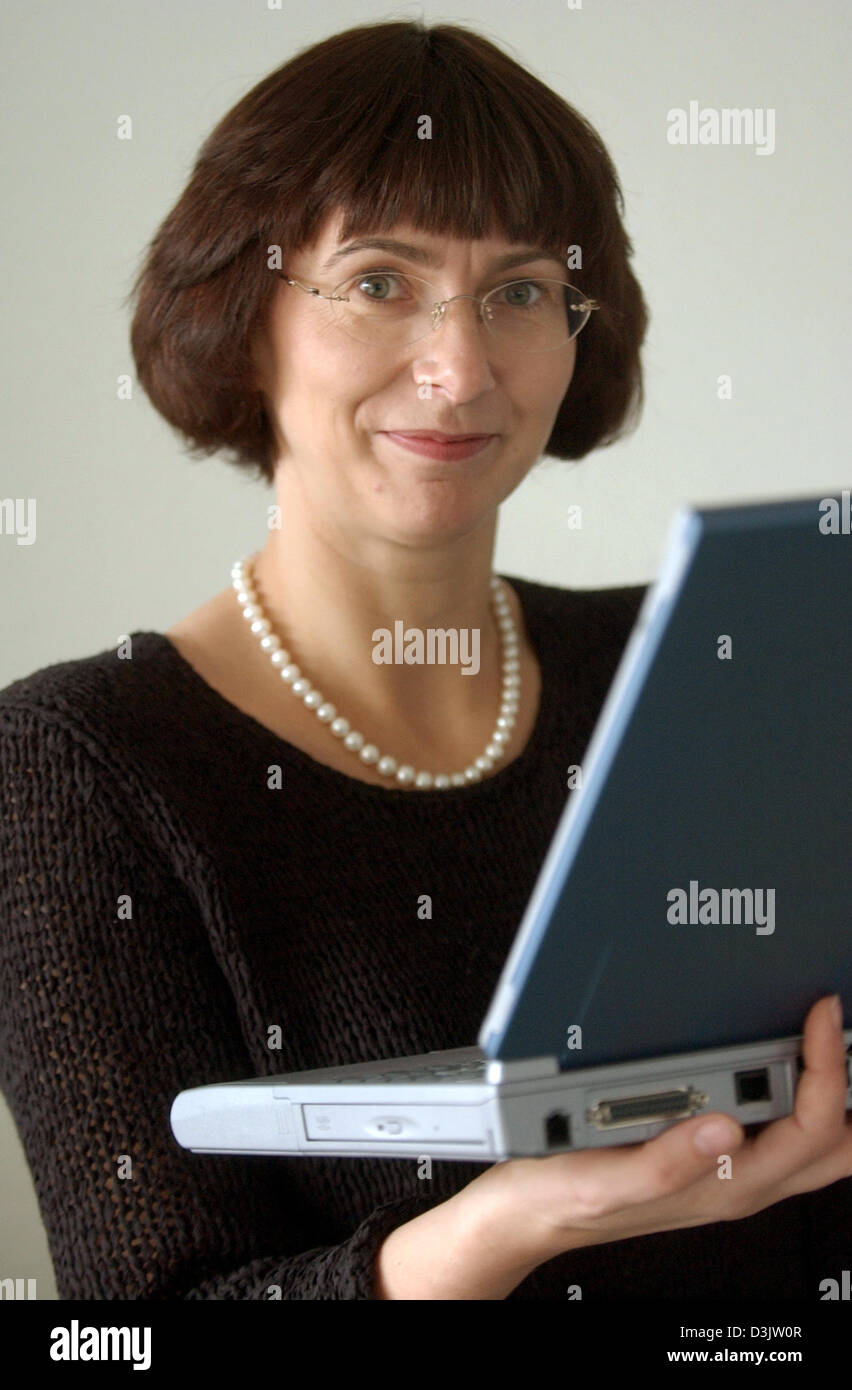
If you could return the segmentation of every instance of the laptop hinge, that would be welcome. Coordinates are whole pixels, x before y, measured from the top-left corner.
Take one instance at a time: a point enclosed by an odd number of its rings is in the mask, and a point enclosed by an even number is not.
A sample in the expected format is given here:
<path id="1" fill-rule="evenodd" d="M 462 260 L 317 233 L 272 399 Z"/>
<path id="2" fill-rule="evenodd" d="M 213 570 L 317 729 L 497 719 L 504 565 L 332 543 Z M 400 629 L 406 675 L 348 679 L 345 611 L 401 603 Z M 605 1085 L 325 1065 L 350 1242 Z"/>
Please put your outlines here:
<path id="1" fill-rule="evenodd" d="M 492 1059 L 488 1062 L 486 1075 L 488 1083 L 493 1084 L 549 1077 L 558 1074 L 559 1068 L 556 1059 L 551 1056 L 516 1059 Z"/>

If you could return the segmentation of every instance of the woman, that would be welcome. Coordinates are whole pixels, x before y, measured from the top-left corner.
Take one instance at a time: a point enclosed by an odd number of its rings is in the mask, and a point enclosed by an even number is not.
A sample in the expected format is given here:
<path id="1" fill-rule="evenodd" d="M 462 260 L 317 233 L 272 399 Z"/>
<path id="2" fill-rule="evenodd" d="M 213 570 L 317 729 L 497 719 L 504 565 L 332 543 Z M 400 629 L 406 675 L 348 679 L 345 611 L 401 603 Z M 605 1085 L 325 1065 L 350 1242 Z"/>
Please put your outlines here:
<path id="1" fill-rule="evenodd" d="M 575 111 L 490 43 L 463 28 L 395 22 L 338 33 L 270 74 L 229 113 L 205 143 L 188 186 L 155 238 L 138 280 L 132 342 L 139 377 L 155 406 L 200 454 L 222 450 L 275 486 L 267 541 L 217 596 L 163 634 L 135 631 L 121 649 L 42 670 L 2 692 L 2 1082 L 29 1156 L 63 1298 L 514 1298 L 646 1296 L 817 1296 L 817 1282 L 841 1260 L 841 1217 L 851 1169 L 843 1041 L 826 998 L 808 1016 L 796 1113 L 751 1140 L 726 1116 L 688 1120 L 644 1145 L 496 1164 L 317 1159 L 191 1155 L 173 1141 L 167 1115 L 177 1091 L 209 1082 L 469 1045 L 476 1033 L 565 801 L 567 768 L 579 763 L 645 590 L 570 591 L 517 579 L 491 583 L 497 510 L 543 454 L 573 460 L 618 437 L 638 415 L 646 308 L 631 269 L 616 173 L 598 137 Z M 380 634 L 396 626 L 478 636 L 475 679 L 461 679 L 460 661 L 378 661 Z M 733 1155 L 734 1181 L 716 1179 L 718 1154 Z"/>

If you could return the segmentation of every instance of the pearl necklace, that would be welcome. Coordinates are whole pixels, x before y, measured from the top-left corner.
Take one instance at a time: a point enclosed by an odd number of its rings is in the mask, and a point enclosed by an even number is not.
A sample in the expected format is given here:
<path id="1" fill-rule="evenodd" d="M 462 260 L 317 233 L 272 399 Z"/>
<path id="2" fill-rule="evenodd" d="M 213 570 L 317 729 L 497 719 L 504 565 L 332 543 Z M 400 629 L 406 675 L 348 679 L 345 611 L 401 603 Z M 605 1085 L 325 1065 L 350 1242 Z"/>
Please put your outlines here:
<path id="1" fill-rule="evenodd" d="M 504 755 L 511 738 L 520 701 L 521 681 L 518 639 L 502 581 L 496 575 L 491 578 L 491 600 L 501 637 L 503 674 L 501 701 L 494 731 L 484 753 L 473 761 L 463 772 L 434 774 L 405 765 L 399 766 L 395 758 L 383 754 L 358 731 L 351 730 L 350 725 L 301 672 L 277 636 L 259 603 L 251 572 L 256 555 L 235 562 L 231 570 L 232 584 L 243 615 L 284 682 L 290 688 L 345 747 L 403 788 L 440 789 L 463 786 L 479 781 Z"/>

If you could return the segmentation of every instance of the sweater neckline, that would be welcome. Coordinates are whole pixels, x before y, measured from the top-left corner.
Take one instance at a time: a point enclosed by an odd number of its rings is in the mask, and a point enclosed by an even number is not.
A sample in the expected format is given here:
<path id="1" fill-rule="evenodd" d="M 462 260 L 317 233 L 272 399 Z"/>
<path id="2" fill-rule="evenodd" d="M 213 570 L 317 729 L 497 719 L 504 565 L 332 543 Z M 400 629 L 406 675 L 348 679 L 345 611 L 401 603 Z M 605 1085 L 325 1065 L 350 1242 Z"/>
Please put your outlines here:
<path id="1" fill-rule="evenodd" d="M 367 783 L 320 762 L 235 705 L 206 681 L 164 633 L 151 631 L 134 635 L 155 639 L 182 678 L 185 688 L 203 699 L 217 717 L 234 727 L 251 733 L 255 740 L 275 749 L 277 761 L 284 760 L 303 774 L 314 777 L 318 782 L 372 802 L 382 799 L 393 803 L 435 801 L 444 803 L 453 798 L 473 799 L 494 794 L 524 778 L 552 745 L 551 738 L 558 708 L 557 682 L 551 649 L 534 601 L 535 582 L 516 577 L 500 575 L 515 587 L 523 612 L 528 636 L 539 664 L 541 683 L 537 716 L 524 750 L 505 767 L 483 780 L 458 788 L 413 790 Z"/>

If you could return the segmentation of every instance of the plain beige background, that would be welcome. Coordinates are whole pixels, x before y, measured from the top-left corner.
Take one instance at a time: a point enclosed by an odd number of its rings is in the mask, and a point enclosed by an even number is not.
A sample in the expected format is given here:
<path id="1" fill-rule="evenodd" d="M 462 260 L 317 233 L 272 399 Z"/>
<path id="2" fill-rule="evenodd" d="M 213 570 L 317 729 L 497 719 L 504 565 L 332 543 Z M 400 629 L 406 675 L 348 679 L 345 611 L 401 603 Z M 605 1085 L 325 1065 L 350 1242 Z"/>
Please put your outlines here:
<path id="1" fill-rule="evenodd" d="M 262 544 L 269 491 L 216 460 L 187 461 L 177 438 L 136 388 L 132 401 L 118 400 L 118 377 L 133 371 L 123 299 L 146 242 L 181 191 L 201 142 L 218 118 L 261 78 L 302 48 L 355 24 L 409 18 L 465 24 L 500 44 L 588 117 L 604 139 L 621 177 L 635 261 L 653 315 L 645 352 L 647 404 L 636 434 L 576 465 L 544 461 L 503 508 L 494 568 L 570 588 L 630 584 L 652 580 L 671 516 L 680 503 L 828 494 L 848 485 L 849 8 L 845 0 L 581 0 L 471 0 L 458 10 L 430 4 L 385 7 L 329 0 L 321 8 L 253 0 L 149 0 L 129 6 L 94 0 L 56 7 L 6 0 L 2 17 L 2 131 L 5 215 L 2 233 L 3 498 L 36 498 L 36 543 L 0 533 L 0 686 L 49 664 L 102 651 L 129 630 L 164 629 L 226 585 L 232 559 Z M 38 1298 L 57 1297 L 31 1177 L 10 1115 L 0 1097 L 0 1278 L 36 1278 Z M 775 150 L 770 156 L 746 146 L 670 146 L 667 112 L 695 100 L 703 107 L 775 108 Z M 571 503 L 582 507 L 582 530 L 571 530 L 560 520 Z M 732 400 L 716 396 L 721 374 L 732 376 Z M 118 140 L 117 123 L 132 116 L 133 140 Z"/>

